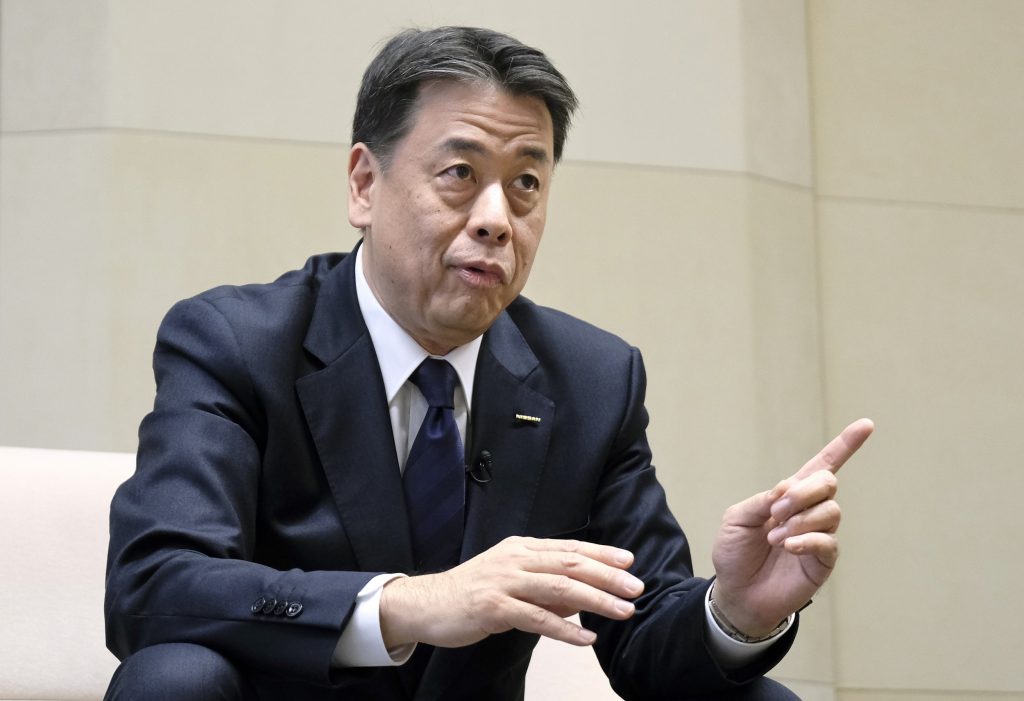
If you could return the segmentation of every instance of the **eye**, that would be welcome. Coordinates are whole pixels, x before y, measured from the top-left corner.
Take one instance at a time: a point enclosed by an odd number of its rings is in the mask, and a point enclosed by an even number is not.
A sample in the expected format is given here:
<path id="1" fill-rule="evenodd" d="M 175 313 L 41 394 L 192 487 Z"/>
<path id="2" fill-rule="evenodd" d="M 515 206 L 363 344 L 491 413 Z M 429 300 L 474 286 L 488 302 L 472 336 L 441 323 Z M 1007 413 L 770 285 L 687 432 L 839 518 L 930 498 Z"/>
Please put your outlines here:
<path id="1" fill-rule="evenodd" d="M 519 176 L 513 183 L 517 187 L 531 191 L 537 191 L 540 187 L 540 181 L 536 176 L 527 173 Z"/>
<path id="2" fill-rule="evenodd" d="M 460 180 L 470 180 L 473 176 L 473 169 L 467 164 L 461 163 L 450 167 L 445 170 L 443 174 L 452 176 Z"/>

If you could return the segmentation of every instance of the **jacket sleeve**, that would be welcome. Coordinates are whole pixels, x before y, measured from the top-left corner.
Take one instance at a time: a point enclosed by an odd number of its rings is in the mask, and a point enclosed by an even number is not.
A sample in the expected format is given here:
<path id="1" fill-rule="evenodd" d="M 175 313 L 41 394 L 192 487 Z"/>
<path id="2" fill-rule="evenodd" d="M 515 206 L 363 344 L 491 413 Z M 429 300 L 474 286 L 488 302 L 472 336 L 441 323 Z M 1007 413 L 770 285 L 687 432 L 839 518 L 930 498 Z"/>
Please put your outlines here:
<path id="1" fill-rule="evenodd" d="M 248 367 L 231 326 L 210 302 L 198 297 L 175 305 L 160 327 L 154 358 L 157 393 L 154 409 L 141 423 L 136 473 L 118 489 L 112 501 L 105 606 L 108 647 L 121 659 L 141 648 L 164 642 L 190 642 L 208 646 L 250 668 L 316 683 L 338 682 L 329 664 L 342 629 L 351 614 L 358 591 L 377 573 L 322 571 L 279 570 L 254 562 L 261 463 L 266 424 Z"/>
<path id="2" fill-rule="evenodd" d="M 627 700 L 679 699 L 724 690 L 765 674 L 786 654 L 795 636 L 796 626 L 747 668 L 725 672 L 713 658 L 706 641 L 704 597 L 711 582 L 694 576 L 687 540 L 668 507 L 663 489 L 657 480 L 646 435 L 648 418 L 644 403 L 646 377 L 640 353 L 633 349 L 631 357 L 629 391 L 621 427 L 613 444 L 606 470 L 594 502 L 588 539 L 628 549 L 636 556 L 631 572 L 645 582 L 645 592 L 636 600 L 636 614 L 627 621 L 616 621 L 582 613 L 583 624 L 598 633 L 595 649 L 615 691 Z"/>

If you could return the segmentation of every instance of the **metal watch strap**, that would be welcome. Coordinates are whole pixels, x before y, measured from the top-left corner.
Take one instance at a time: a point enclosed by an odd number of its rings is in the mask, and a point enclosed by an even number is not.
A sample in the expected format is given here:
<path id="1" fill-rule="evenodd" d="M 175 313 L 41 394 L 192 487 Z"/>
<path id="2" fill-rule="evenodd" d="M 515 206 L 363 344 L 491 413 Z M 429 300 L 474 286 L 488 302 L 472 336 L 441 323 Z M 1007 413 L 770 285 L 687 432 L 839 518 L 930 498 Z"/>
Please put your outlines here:
<path id="1" fill-rule="evenodd" d="M 784 618 L 774 629 L 764 636 L 753 637 L 747 635 L 734 626 L 724 615 L 714 599 L 714 585 L 712 585 L 708 600 L 712 616 L 721 629 L 731 638 L 739 642 L 751 644 L 766 641 L 776 636 L 784 630 L 788 622 L 789 617 Z"/>

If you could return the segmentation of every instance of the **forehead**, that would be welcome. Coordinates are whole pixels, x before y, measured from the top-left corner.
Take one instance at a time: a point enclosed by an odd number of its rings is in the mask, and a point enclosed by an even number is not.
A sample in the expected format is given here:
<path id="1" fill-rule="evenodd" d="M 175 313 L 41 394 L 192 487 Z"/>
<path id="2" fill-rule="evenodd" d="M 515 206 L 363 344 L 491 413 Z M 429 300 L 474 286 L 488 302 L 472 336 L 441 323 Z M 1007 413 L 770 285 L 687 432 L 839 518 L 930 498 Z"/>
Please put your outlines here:
<path id="1" fill-rule="evenodd" d="M 553 126 L 550 114 L 543 100 L 532 96 L 514 95 L 492 84 L 481 82 L 435 81 L 420 86 L 410 129 L 398 146 L 398 151 L 411 147 L 421 153 L 423 149 L 437 149 L 454 142 L 475 141 L 488 150 L 511 150 L 544 154 L 542 159 L 550 163 L 553 157 Z"/>

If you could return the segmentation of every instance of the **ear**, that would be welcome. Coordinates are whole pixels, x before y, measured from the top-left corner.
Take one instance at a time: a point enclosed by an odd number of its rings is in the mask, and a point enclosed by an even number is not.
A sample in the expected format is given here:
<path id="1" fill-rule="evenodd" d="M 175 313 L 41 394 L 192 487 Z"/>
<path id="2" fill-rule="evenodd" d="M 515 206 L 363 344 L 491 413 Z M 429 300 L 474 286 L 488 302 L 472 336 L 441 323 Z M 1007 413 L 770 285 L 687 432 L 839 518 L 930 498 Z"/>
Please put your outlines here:
<path id="1" fill-rule="evenodd" d="M 360 142 L 352 146 L 349 156 L 348 169 L 348 203 L 349 221 L 352 226 L 361 230 L 371 226 L 372 195 L 375 185 L 380 175 L 379 163 L 376 158 L 365 144 Z"/>

